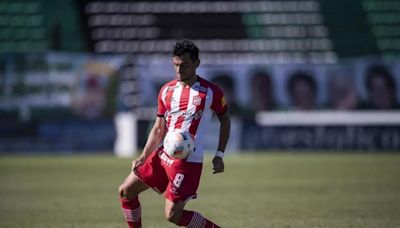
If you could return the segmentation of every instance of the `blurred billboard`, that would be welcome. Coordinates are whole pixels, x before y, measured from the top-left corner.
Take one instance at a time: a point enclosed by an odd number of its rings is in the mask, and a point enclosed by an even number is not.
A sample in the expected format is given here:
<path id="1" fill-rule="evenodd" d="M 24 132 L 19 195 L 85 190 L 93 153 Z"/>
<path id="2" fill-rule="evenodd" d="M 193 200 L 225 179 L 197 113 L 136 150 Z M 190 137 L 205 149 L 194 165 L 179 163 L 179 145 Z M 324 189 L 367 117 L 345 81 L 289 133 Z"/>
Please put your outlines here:
<path id="1" fill-rule="evenodd" d="M 113 119 L 116 113 L 132 113 L 138 118 L 138 145 L 143 146 L 155 115 L 156 96 L 161 85 L 174 77 L 171 62 L 171 48 L 176 41 L 185 38 L 193 40 L 200 48 L 201 65 L 197 74 L 218 84 L 224 89 L 234 120 L 233 133 L 230 147 L 234 150 L 247 149 L 287 149 L 396 150 L 400 148 L 400 125 L 397 120 L 400 97 L 400 2 L 391 0 L 361 0 L 349 1 L 309 0 L 287 1 L 281 0 L 255 1 L 107 1 L 85 0 L 65 1 L 37 0 L 21 1 L 5 0 L 0 3 L 0 151 L 112 150 L 117 131 Z M 217 135 L 209 135 L 210 151 L 215 145 Z M 310 117 L 319 119 L 314 122 L 310 124 Z"/>
<path id="2" fill-rule="evenodd" d="M 118 72 L 125 60 L 122 56 L 57 53 L 48 52 L 44 54 L 12 54 L 2 55 L 2 68 L 0 84 L 0 125 L 0 150 L 5 151 L 20 150 L 24 151 L 81 150 L 112 148 L 113 140 L 115 136 L 113 122 L 109 120 L 115 113 L 117 107 Z"/>

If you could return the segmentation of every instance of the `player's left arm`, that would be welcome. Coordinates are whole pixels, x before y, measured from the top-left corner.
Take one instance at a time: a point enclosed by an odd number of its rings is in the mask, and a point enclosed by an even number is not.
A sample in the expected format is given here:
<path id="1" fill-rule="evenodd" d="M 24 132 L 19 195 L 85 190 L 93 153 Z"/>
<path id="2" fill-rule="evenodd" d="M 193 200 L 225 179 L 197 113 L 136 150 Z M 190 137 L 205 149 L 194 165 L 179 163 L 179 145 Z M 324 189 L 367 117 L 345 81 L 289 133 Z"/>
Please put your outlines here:
<path id="1" fill-rule="evenodd" d="M 227 111 L 223 114 L 218 116 L 218 118 L 220 122 L 220 130 L 218 148 L 217 152 L 212 162 L 213 162 L 213 166 L 214 174 L 223 172 L 224 170 L 224 165 L 223 158 L 226 146 L 229 139 L 230 131 L 230 125 L 231 127 L 230 120 L 230 116 L 228 111 Z"/>

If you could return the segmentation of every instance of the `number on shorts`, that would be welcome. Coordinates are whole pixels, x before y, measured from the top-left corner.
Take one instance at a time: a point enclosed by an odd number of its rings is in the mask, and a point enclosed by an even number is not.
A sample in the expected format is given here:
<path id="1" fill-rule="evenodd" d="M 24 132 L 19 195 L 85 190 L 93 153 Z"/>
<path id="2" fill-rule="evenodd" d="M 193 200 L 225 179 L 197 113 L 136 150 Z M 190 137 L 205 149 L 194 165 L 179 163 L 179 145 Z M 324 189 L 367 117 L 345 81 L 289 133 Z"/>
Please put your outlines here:
<path id="1" fill-rule="evenodd" d="M 174 186 L 178 188 L 180 187 L 182 182 L 184 178 L 184 174 L 178 173 L 177 173 L 173 182 L 173 184 L 176 185 Z"/>

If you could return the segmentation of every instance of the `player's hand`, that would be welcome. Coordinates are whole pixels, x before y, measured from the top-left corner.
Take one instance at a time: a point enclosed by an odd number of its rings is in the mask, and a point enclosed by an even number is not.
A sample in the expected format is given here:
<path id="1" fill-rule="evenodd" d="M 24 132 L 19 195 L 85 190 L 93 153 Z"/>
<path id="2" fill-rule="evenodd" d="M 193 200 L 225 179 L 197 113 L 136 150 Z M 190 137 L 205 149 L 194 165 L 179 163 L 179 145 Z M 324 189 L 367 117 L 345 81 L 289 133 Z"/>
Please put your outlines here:
<path id="1" fill-rule="evenodd" d="M 224 163 L 222 158 L 217 156 L 212 160 L 213 166 L 213 170 L 214 170 L 213 174 L 221 173 L 224 172 Z"/>
<path id="2" fill-rule="evenodd" d="M 136 172 L 137 169 L 144 164 L 146 158 L 143 156 L 141 156 L 136 159 L 132 161 L 132 165 L 131 170 L 132 172 Z"/>

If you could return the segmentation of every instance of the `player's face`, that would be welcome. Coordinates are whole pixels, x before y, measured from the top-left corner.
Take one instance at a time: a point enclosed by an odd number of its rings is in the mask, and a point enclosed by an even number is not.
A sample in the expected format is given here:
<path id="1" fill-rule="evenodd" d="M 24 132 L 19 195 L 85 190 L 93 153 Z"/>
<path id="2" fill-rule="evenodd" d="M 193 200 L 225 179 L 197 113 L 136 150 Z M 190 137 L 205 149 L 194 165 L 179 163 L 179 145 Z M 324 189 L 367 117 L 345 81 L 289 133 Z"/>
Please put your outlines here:
<path id="1" fill-rule="evenodd" d="M 197 68 L 199 64 L 199 60 L 195 61 L 193 61 L 190 57 L 190 53 L 184 53 L 183 55 L 179 56 L 173 56 L 173 64 L 176 74 L 178 81 L 182 81 L 185 82 L 189 81 L 195 77 L 196 75 L 196 68 Z"/>

